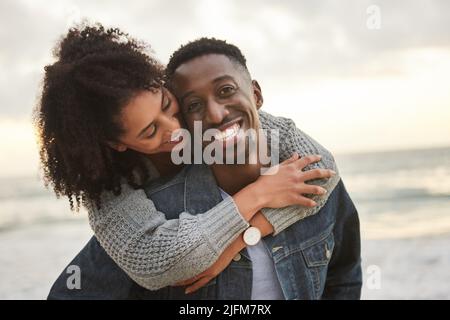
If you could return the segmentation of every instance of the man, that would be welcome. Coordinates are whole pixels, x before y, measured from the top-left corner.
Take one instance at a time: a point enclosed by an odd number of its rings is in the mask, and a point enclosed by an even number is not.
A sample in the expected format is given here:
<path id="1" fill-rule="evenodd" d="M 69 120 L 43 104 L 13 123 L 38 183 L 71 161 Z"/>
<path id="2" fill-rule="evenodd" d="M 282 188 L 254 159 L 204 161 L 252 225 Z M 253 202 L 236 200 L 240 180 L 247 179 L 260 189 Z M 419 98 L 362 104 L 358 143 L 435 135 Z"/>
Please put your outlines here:
<path id="1" fill-rule="evenodd" d="M 264 246 L 260 250 L 256 250 L 250 245 L 242 258 L 238 258 L 218 277 L 217 284 L 220 288 L 220 298 L 276 298 L 299 299 L 334 298 L 359 298 L 361 284 L 359 226 L 357 213 L 341 181 L 318 214 L 295 224 L 276 236 L 263 239 Z M 180 48 L 172 57 L 167 69 L 169 80 L 174 93 L 177 97 L 188 128 L 193 133 L 195 121 L 201 122 L 203 130 L 216 129 L 222 133 L 216 134 L 216 139 L 222 139 L 226 150 L 235 150 L 234 145 L 239 142 L 238 132 L 250 129 L 259 129 L 259 123 L 257 110 L 263 105 L 262 90 L 256 81 L 252 81 L 243 56 L 238 48 L 219 40 L 203 38 Z M 195 211 L 196 205 L 194 191 L 203 195 L 203 200 L 210 199 L 221 200 L 216 189 L 206 188 L 203 181 L 216 181 L 222 195 L 233 194 L 257 179 L 261 171 L 262 163 L 247 164 L 212 164 L 208 169 L 204 166 L 190 166 L 182 184 L 186 187 L 184 195 L 189 210 Z M 275 269 L 265 268 L 265 272 L 273 272 L 266 288 L 253 281 L 251 263 L 255 261 L 260 264 L 274 264 Z M 177 186 L 173 186 L 162 192 L 149 188 L 148 195 L 157 203 L 161 203 L 169 211 L 177 205 L 171 204 L 168 208 L 164 201 L 164 194 Z M 261 283 L 268 277 L 261 277 Z M 253 279 L 259 275 L 254 272 Z M 251 155 L 247 154 L 245 158 L 249 159 Z M 267 295 L 264 291 L 274 293 Z"/>
<path id="2" fill-rule="evenodd" d="M 242 250 L 224 270 L 204 287 L 192 294 L 186 295 L 183 287 L 168 287 L 155 291 L 150 291 L 138 286 L 125 275 L 95 242 L 86 247 L 84 259 L 77 261 L 86 276 L 91 277 L 88 285 L 95 287 L 99 282 L 93 270 L 99 269 L 98 276 L 102 275 L 102 268 L 107 268 L 107 277 L 115 279 L 110 287 L 102 287 L 107 298 L 109 290 L 113 291 L 122 290 L 113 298 L 183 299 L 359 299 L 361 284 L 359 225 L 357 213 L 344 187 L 343 182 L 339 182 L 320 211 L 315 215 L 295 224 L 274 236 L 259 239 L 257 231 L 248 229 L 247 249 Z M 252 81 L 246 66 L 245 59 L 236 47 L 215 39 L 200 39 L 180 48 L 173 56 L 168 66 L 168 74 L 171 87 L 178 98 L 189 129 L 193 133 L 195 121 L 200 121 L 204 130 L 215 128 L 223 133 L 215 136 L 216 140 L 222 139 L 227 149 L 239 142 L 238 132 L 259 127 L 258 110 L 264 101 L 258 82 Z M 146 191 L 159 211 L 172 213 L 167 219 L 177 218 L 178 213 L 186 211 L 192 214 L 202 213 L 221 201 L 225 197 L 236 192 L 257 179 L 261 172 L 262 165 L 258 158 L 256 163 L 236 164 L 213 164 L 209 167 L 203 164 L 188 166 L 169 182 L 157 182 L 149 185 Z M 245 159 L 250 159 L 251 154 L 246 154 Z M 264 144 L 268 141 L 257 141 Z"/>

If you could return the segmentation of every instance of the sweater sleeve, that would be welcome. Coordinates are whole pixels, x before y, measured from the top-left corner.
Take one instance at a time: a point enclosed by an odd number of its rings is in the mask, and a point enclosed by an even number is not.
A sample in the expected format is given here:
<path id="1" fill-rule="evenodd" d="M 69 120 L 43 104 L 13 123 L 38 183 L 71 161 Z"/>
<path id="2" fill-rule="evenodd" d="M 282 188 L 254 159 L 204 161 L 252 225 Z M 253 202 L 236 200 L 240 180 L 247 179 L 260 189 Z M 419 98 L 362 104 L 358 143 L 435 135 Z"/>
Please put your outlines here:
<path id="1" fill-rule="evenodd" d="M 108 254 L 136 283 L 150 290 L 156 290 L 194 276 L 204 271 L 217 260 L 220 254 L 230 245 L 233 240 L 247 228 L 249 224 L 243 218 L 231 197 L 227 198 L 208 211 L 202 214 L 192 215 L 185 212 L 180 215 L 178 219 L 166 220 L 164 213 L 158 211 L 142 189 L 136 190 L 124 184 L 120 196 L 109 193 L 102 194 L 102 205 L 100 209 L 92 203 L 85 203 L 88 210 L 90 224 L 99 242 Z"/>
<path id="2" fill-rule="evenodd" d="M 134 189 L 124 183 L 119 197 L 107 191 L 102 196 L 102 205 L 100 209 L 88 202 L 86 206 L 88 210 L 90 224 L 99 242 L 108 254 L 136 283 L 150 290 L 156 290 L 194 276 L 202 272 L 214 263 L 235 238 L 247 228 L 248 224 L 241 216 L 232 198 L 229 197 L 205 213 L 196 215 L 181 213 L 178 219 L 167 220 L 164 213 L 158 211 L 142 189 Z M 298 133 L 292 120 L 276 117 L 260 112 L 262 127 L 279 129 L 281 138 L 286 142 L 280 150 L 280 159 L 283 160 L 290 157 L 295 150 L 301 155 L 316 153 L 322 154 L 326 165 L 334 165 L 334 161 L 330 153 L 311 140 L 306 140 L 313 150 L 305 149 L 305 142 L 301 139 L 311 139 L 302 133 Z M 279 209 L 262 209 L 263 213 L 278 233 L 297 221 L 318 211 L 318 210 L 293 206 Z M 332 186 L 329 181 L 321 184 L 331 192 Z"/>
<path id="3" fill-rule="evenodd" d="M 319 185 L 327 190 L 326 195 L 314 195 L 309 197 L 318 203 L 316 207 L 311 208 L 299 206 L 291 206 L 280 209 L 265 208 L 261 211 L 267 219 L 272 225 L 274 229 L 273 235 L 276 235 L 294 223 L 309 216 L 316 214 L 323 206 L 338 183 L 340 179 L 337 167 L 334 158 L 330 152 L 313 139 L 296 127 L 295 122 L 290 119 L 282 117 L 277 117 L 259 110 L 259 116 L 262 129 L 266 130 L 269 134 L 267 135 L 269 145 L 271 141 L 271 130 L 278 130 L 280 143 L 274 145 L 279 145 L 279 157 L 281 162 L 291 157 L 295 151 L 302 157 L 307 155 L 318 154 L 322 156 L 322 160 L 317 163 L 308 166 L 304 170 L 316 169 L 317 168 L 334 170 L 336 175 L 328 179 L 322 179 L 312 180 L 307 183 L 311 184 Z"/>

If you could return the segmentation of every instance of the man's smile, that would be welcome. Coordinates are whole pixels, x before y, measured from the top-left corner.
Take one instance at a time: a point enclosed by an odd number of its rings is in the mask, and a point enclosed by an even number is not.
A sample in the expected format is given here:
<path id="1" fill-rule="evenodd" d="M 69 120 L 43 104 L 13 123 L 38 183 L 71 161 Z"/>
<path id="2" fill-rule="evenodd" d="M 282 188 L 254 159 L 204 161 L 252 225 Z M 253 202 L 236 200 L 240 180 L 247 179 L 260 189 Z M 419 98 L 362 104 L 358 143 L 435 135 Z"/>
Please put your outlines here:
<path id="1" fill-rule="evenodd" d="M 214 129 L 221 131 L 215 134 L 213 138 L 216 140 L 222 141 L 226 143 L 231 140 L 235 138 L 238 134 L 242 126 L 243 119 L 242 117 L 238 117 Z"/>

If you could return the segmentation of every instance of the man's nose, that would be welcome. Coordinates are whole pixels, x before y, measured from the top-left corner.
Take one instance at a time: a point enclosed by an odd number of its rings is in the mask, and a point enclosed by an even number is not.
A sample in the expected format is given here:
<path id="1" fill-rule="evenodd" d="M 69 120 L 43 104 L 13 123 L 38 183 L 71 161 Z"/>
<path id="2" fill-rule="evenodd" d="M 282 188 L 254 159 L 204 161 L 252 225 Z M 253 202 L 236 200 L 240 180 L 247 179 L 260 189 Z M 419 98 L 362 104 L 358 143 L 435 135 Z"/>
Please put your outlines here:
<path id="1" fill-rule="evenodd" d="M 225 106 L 213 100 L 208 103 L 205 116 L 205 119 L 208 123 L 213 124 L 221 124 L 223 120 L 226 116 L 228 116 L 229 112 Z"/>

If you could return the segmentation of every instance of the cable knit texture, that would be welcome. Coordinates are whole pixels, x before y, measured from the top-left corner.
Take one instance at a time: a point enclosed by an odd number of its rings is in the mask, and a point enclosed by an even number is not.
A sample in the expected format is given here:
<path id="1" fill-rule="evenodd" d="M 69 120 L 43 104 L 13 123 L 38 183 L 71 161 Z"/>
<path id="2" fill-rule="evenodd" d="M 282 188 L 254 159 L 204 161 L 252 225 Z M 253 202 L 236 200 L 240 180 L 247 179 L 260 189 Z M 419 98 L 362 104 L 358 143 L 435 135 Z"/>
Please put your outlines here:
<path id="1" fill-rule="evenodd" d="M 274 227 L 274 235 L 276 235 L 292 224 L 316 213 L 321 209 L 326 202 L 329 195 L 340 180 L 337 167 L 334 158 L 330 152 L 309 136 L 297 128 L 295 123 L 290 119 L 282 117 L 276 117 L 264 112 L 260 111 L 259 116 L 262 128 L 266 130 L 270 133 L 270 129 L 279 129 L 279 152 L 280 162 L 290 157 L 293 152 L 297 152 L 301 157 L 308 155 L 318 154 L 322 156 L 321 161 L 308 166 L 303 170 L 318 169 L 330 169 L 335 171 L 336 175 L 329 179 L 324 179 L 312 180 L 307 183 L 312 184 L 319 185 L 327 190 L 327 194 L 322 196 L 318 195 L 309 196 L 317 203 L 317 206 L 312 208 L 293 206 L 283 208 L 281 213 L 280 209 L 264 208 L 261 211 Z M 271 141 L 271 135 L 267 135 L 269 145 Z"/>
<path id="2" fill-rule="evenodd" d="M 150 290 L 156 290 L 194 276 L 205 270 L 215 262 L 223 251 L 248 227 L 248 223 L 243 219 L 231 197 L 227 198 L 205 213 L 194 215 L 184 212 L 180 214 L 179 219 L 166 220 L 164 213 L 158 211 L 142 189 L 136 190 L 123 183 L 121 195 L 116 196 L 109 192 L 102 193 L 102 205 L 99 210 L 93 203 L 86 203 L 91 227 L 100 243 L 111 258 L 138 284 Z M 322 160 L 317 164 L 312 165 L 311 168 L 328 168 L 337 171 L 333 157 L 329 152 L 308 136 L 296 128 L 295 124 L 292 120 L 275 116 L 259 111 L 262 129 L 278 129 L 280 136 L 280 162 L 288 158 L 297 151 L 301 156 L 311 154 L 322 154 Z M 276 234 L 298 221 L 319 211 L 340 179 L 337 175 L 331 179 L 315 181 L 328 190 L 327 195 L 311 197 L 319 204 L 314 209 L 295 206 L 278 209 L 264 208 L 262 212 L 273 226 Z M 160 176 L 151 164 L 148 169 L 153 180 Z"/>

